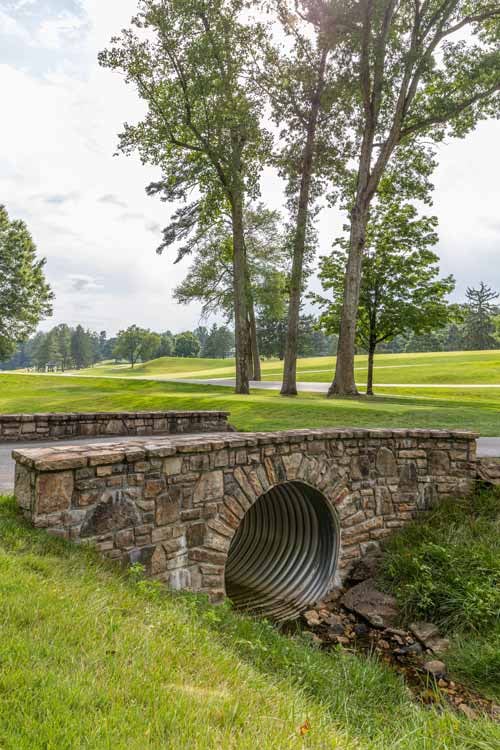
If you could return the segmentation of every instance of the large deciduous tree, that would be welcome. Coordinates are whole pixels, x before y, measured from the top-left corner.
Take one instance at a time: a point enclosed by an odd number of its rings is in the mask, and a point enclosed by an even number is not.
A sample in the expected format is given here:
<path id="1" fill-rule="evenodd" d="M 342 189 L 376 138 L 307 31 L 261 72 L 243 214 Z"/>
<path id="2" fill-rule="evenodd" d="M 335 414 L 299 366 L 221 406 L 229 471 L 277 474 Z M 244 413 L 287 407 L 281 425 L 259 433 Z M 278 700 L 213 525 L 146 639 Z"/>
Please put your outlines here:
<path id="1" fill-rule="evenodd" d="M 10 220 L 5 206 L 0 205 L 0 360 L 4 359 L 14 351 L 17 343 L 25 340 L 33 333 L 41 319 L 52 314 L 52 306 L 53 294 L 45 278 L 44 271 L 45 259 L 38 259 L 35 245 L 25 223 L 20 220 Z"/>
<path id="2" fill-rule="evenodd" d="M 377 346 L 383 342 L 389 342 L 398 335 L 413 332 L 417 334 L 428 333 L 447 325 L 453 309 L 445 299 L 454 287 L 454 277 L 439 278 L 438 256 L 431 249 L 439 240 L 435 231 L 438 220 L 434 217 L 418 217 L 416 208 L 409 203 L 400 204 L 397 199 L 380 200 L 373 209 L 366 233 L 359 301 L 356 343 L 368 352 L 367 395 L 373 395 L 373 376 L 374 358 Z M 334 253 L 321 259 L 319 276 L 325 291 L 329 292 L 329 297 L 314 297 L 324 311 L 320 319 L 323 328 L 329 333 L 338 333 L 341 320 L 345 270 L 349 249 L 349 235 L 336 240 Z"/>
<path id="3" fill-rule="evenodd" d="M 270 99 L 274 121 L 280 129 L 279 147 L 276 162 L 281 175 L 286 179 L 288 204 L 292 223 L 291 239 L 292 261 L 289 285 L 287 327 L 282 388 L 281 395 L 297 395 L 296 376 L 300 313 L 309 260 L 307 251 L 308 237 L 319 194 L 324 189 L 331 162 L 335 161 L 333 141 L 344 119 L 339 108 L 334 107 L 341 84 L 332 50 L 338 37 L 338 27 L 342 24 L 345 11 L 342 3 L 332 2 L 328 4 L 331 13 L 325 13 L 326 4 L 322 2 L 275 0 L 274 6 L 289 43 L 269 50 L 266 59 L 266 66 L 259 78 Z M 338 150 L 341 139 L 337 137 L 335 143 Z"/>
<path id="4" fill-rule="evenodd" d="M 233 286 L 236 344 L 236 389 L 240 394 L 249 392 L 248 361 L 247 299 L 243 218 L 244 207 L 249 195 L 257 194 L 261 163 L 268 146 L 260 125 L 263 101 L 253 89 L 247 73 L 248 61 L 258 54 L 263 31 L 259 24 L 246 24 L 241 21 L 248 4 L 243 0 L 140 0 L 138 13 L 132 20 L 132 28 L 123 31 L 99 57 L 102 65 L 123 72 L 126 82 L 134 85 L 147 107 L 145 118 L 136 125 L 126 124 L 120 139 L 119 149 L 126 153 L 138 150 L 142 160 L 160 167 L 164 178 L 150 188 L 150 192 L 160 192 L 164 200 L 184 202 L 166 231 L 163 245 L 184 239 L 194 227 L 205 227 L 223 212 L 231 217 L 233 249 Z M 188 203 L 194 192 L 195 200 Z"/>
<path id="5" fill-rule="evenodd" d="M 350 205 L 350 235 L 343 298 L 336 373 L 329 394 L 355 395 L 354 358 L 356 338 L 356 322 L 361 284 L 361 271 L 371 204 L 387 167 L 401 146 L 419 148 L 424 139 L 442 140 L 446 134 L 461 137 L 472 129 L 479 120 L 498 113 L 500 82 L 500 52 L 498 46 L 500 27 L 500 5 L 497 0 L 360 0 L 352 5 L 349 44 L 353 54 L 346 57 L 357 88 L 353 100 L 353 133 L 357 139 L 358 155 L 352 199 Z"/>
<path id="6" fill-rule="evenodd" d="M 125 329 L 118 332 L 113 353 L 115 357 L 127 360 L 133 368 L 139 359 L 146 361 L 155 355 L 160 346 L 161 340 L 159 335 L 152 332 L 148 329 L 144 329 L 134 324 Z"/>

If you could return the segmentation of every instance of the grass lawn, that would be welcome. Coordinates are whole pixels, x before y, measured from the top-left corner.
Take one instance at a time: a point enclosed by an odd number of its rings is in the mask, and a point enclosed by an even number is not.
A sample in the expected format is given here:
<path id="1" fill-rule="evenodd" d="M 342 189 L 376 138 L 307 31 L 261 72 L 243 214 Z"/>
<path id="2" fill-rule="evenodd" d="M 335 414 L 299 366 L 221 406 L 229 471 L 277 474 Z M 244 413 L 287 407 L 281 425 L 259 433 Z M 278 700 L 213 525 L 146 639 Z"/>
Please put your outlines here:
<path id="1" fill-rule="evenodd" d="M 382 584 L 396 595 L 404 613 L 406 623 L 416 620 L 426 620 L 436 623 L 451 639 L 451 649 L 443 656 L 457 677 L 500 702 L 500 489 L 493 491 L 479 493 L 470 500 L 450 500 L 396 534 L 387 542 L 381 578 Z"/>
<path id="2" fill-rule="evenodd" d="M 376 384 L 500 384 L 500 351 L 489 351 L 415 353 L 407 354 L 381 354 L 376 357 L 374 379 Z M 234 361 L 229 359 L 200 359 L 165 357 L 132 367 L 125 365 L 115 365 L 107 363 L 80 372 L 80 374 L 132 377 L 187 378 L 234 378 Z M 297 371 L 299 381 L 331 382 L 335 365 L 335 357 L 299 358 Z M 282 363 L 276 360 L 262 362 L 263 378 L 267 380 L 281 380 Z M 356 377 L 361 388 L 365 385 L 367 370 L 367 357 L 359 354 L 356 358 Z"/>
<path id="3" fill-rule="evenodd" d="M 96 378 L 24 375 L 0 375 L 0 413 L 111 410 L 216 409 L 231 411 L 231 422 L 239 429 L 244 431 L 333 426 L 450 428 L 471 429 L 491 436 L 500 435 L 500 389 L 441 389 L 411 388 L 380 390 L 378 395 L 372 398 L 342 399 L 327 400 L 322 394 L 302 394 L 292 399 L 281 398 L 276 391 L 254 391 L 249 397 L 237 396 L 228 388 L 190 384 L 177 384 L 136 379 Z"/>
<path id="4" fill-rule="evenodd" d="M 321 652 L 300 638 L 281 635 L 265 622 L 257 622 L 233 614 L 227 606 L 212 608 L 198 596 L 174 595 L 150 582 L 134 580 L 98 559 L 92 552 L 49 537 L 42 531 L 29 528 L 18 518 L 12 499 L 0 500 L 0 747 L 4 750 L 146 749 L 205 750 L 282 750 L 305 747 L 334 750 L 496 750 L 500 741 L 500 727 L 484 719 L 473 722 L 446 711 L 441 714 L 413 703 L 400 679 L 380 663 L 339 651 Z M 297 729 L 307 721 L 310 729 L 303 738 Z"/>

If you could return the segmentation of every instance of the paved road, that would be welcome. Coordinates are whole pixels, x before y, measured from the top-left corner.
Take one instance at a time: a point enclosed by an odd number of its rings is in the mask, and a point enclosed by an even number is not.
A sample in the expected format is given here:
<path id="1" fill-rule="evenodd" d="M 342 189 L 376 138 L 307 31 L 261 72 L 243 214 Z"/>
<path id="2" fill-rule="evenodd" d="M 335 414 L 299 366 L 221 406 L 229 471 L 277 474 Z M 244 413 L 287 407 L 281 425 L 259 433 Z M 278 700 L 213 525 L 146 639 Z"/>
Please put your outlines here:
<path id="1" fill-rule="evenodd" d="M 12 451 L 21 448 L 28 448 L 45 447 L 53 445 L 60 446 L 86 443 L 93 444 L 97 442 L 105 444 L 128 439 L 125 436 L 115 437 L 89 438 L 72 439 L 74 440 L 20 442 L 16 443 L 0 443 L 0 493 L 12 492 L 14 484 L 14 462 L 11 456 Z M 487 437 L 478 439 L 478 456 L 485 456 L 500 457 L 500 437 Z M 153 436 L 145 437 L 130 436 L 129 440 L 149 442 L 154 440 Z"/>
<path id="2" fill-rule="evenodd" d="M 444 384 L 422 383 L 415 384 L 405 383 L 375 383 L 373 388 L 433 388 L 456 389 L 464 389 L 491 388 L 500 389 L 500 384 L 458 384 L 454 383 Z M 184 379 L 178 378 L 174 379 L 168 378 L 152 378 L 148 377 L 143 379 L 152 380 L 160 380 L 167 382 L 234 387 L 235 383 L 234 378 L 188 379 Z M 302 381 L 297 383 L 297 391 L 325 393 L 329 390 L 330 383 L 309 381 Z M 250 381 L 251 388 L 267 390 L 281 390 L 281 381 L 265 381 Z M 356 385 L 362 390 L 366 386 L 362 382 Z"/>

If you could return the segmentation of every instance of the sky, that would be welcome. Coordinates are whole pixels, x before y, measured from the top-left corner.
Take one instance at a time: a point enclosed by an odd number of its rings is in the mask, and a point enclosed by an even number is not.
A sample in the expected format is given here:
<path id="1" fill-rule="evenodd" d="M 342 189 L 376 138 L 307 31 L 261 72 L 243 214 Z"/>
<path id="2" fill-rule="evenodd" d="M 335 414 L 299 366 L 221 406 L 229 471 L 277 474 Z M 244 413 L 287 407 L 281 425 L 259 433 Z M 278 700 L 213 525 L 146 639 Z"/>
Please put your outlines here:
<path id="1" fill-rule="evenodd" d="M 124 122 L 140 120 L 144 106 L 118 74 L 98 67 L 97 54 L 129 21 L 137 6 L 136 0 L 0 0 L 0 87 L 3 105 L 0 120 L 0 199 L 12 218 L 25 219 L 41 254 L 47 259 L 46 274 L 55 294 L 54 315 L 40 326 L 46 329 L 62 322 L 114 333 L 133 323 L 155 330 L 179 332 L 200 324 L 200 305 L 179 306 L 172 297 L 173 288 L 183 279 L 190 261 L 173 265 L 173 252 L 159 257 L 155 251 L 173 208 L 145 194 L 145 186 L 159 176 L 157 171 L 141 164 L 138 157 L 115 156 L 118 135 Z M 438 252 L 443 274 L 453 273 L 457 282 L 454 298 L 462 301 L 467 285 L 477 285 L 482 279 L 500 292 L 500 121 L 481 123 L 477 130 L 462 140 L 449 140 L 439 148 L 433 211 L 440 219 Z M 340 234 L 344 218 L 337 210 L 324 208 L 320 214 L 318 255 L 328 253 L 333 238 Z M 270 169 L 262 177 L 262 200 L 273 209 L 282 206 L 282 184 Z M 319 291 L 319 284 L 313 276 L 310 287 Z"/>

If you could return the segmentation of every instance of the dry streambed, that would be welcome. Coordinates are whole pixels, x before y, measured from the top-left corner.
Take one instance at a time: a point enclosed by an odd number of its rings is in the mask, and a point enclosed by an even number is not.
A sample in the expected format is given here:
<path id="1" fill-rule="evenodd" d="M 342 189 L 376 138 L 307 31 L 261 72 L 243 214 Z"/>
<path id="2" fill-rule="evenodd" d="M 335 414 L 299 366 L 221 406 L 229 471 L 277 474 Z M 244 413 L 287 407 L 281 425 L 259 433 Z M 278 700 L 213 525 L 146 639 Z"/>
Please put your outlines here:
<path id="1" fill-rule="evenodd" d="M 408 628 L 397 626 L 400 618 L 395 597 L 377 590 L 374 579 L 368 578 L 343 592 L 319 603 L 316 607 L 305 612 L 301 619 L 301 626 L 317 646 L 326 650 L 340 647 L 354 653 L 362 653 L 377 657 L 401 675 L 415 699 L 422 703 L 440 709 L 448 706 L 472 720 L 485 716 L 500 722 L 500 706 L 463 684 L 452 679 L 448 673 L 444 655 L 449 644 L 433 623 L 421 622 L 412 623 Z"/>

